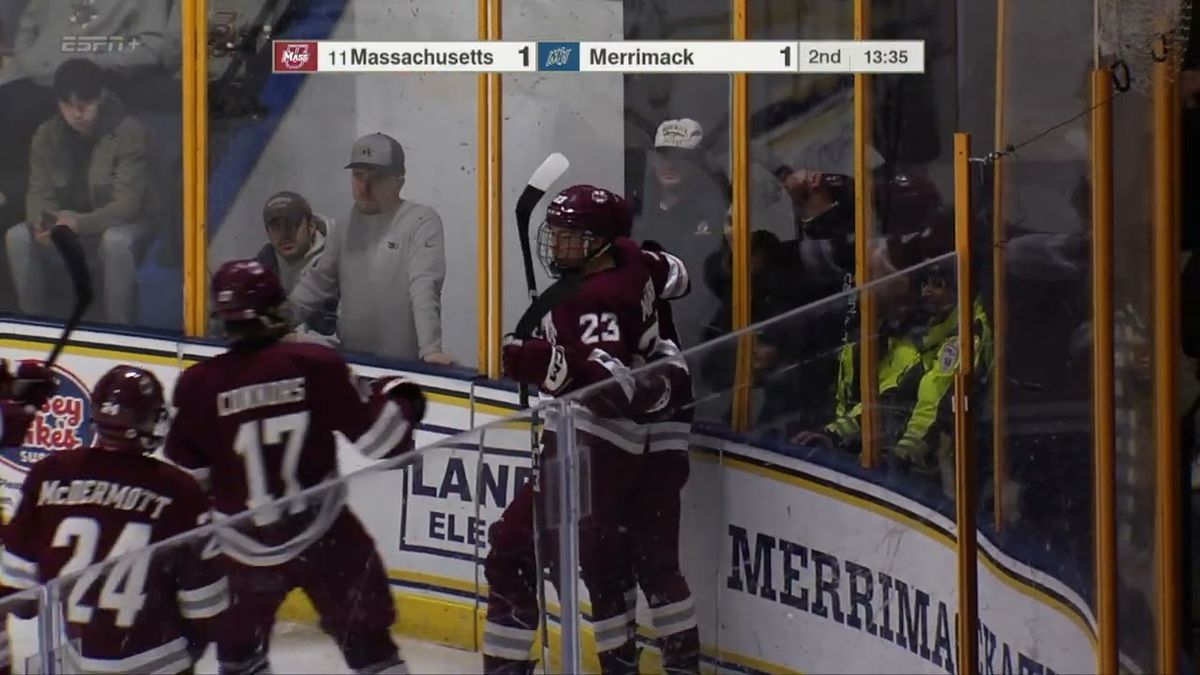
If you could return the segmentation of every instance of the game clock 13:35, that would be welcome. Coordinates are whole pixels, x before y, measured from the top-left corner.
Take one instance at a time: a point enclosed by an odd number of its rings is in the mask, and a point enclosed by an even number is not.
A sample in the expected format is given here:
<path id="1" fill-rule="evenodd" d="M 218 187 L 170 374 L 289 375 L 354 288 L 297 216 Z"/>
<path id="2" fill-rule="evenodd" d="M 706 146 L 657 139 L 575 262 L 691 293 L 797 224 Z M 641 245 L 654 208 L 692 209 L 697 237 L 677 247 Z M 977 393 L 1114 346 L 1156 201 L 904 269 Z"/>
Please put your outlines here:
<path id="1" fill-rule="evenodd" d="M 909 55 L 907 50 L 890 49 L 892 50 L 873 49 L 865 52 L 866 62 L 871 65 L 902 65 L 909 63 Z"/>

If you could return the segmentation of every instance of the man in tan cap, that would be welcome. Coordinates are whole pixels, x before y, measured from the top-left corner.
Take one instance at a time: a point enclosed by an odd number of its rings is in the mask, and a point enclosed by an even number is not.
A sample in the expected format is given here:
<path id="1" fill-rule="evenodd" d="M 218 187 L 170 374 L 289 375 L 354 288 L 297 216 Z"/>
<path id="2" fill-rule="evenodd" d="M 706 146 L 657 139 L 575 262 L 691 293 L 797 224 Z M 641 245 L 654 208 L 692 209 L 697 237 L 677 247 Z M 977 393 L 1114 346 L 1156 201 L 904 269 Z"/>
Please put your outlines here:
<path id="1" fill-rule="evenodd" d="M 307 200 L 300 194 L 290 191 L 281 191 L 268 198 L 263 207 L 263 219 L 268 241 L 257 254 L 256 259 L 276 274 L 286 292 L 290 293 L 305 273 L 316 264 L 325 249 L 326 238 L 332 224 L 331 219 L 313 212 Z M 327 338 L 332 338 L 336 335 L 338 298 L 334 297 L 326 302 L 322 310 L 311 314 L 305 324 L 307 328 Z"/>
<path id="2" fill-rule="evenodd" d="M 443 365 L 453 364 L 453 358 L 443 352 L 440 321 L 442 288 L 446 270 L 443 227 L 440 217 L 432 208 L 400 197 L 406 174 L 404 151 L 398 141 L 384 133 L 371 133 L 354 141 L 349 164 L 354 204 L 344 226 L 337 226 L 326 239 L 326 249 L 315 265 L 302 275 L 289 296 L 297 320 L 307 320 L 332 298 L 340 297 L 338 328 L 340 341 L 346 349 L 372 353 L 386 358 L 423 361 Z"/>

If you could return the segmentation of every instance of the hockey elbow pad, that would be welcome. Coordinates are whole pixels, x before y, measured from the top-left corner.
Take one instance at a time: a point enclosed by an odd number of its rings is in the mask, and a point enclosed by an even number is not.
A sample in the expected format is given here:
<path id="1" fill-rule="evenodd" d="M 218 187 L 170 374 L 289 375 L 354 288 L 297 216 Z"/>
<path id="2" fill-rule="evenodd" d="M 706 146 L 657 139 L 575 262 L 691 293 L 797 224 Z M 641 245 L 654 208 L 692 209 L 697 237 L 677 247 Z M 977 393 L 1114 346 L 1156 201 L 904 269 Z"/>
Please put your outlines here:
<path id="1" fill-rule="evenodd" d="M 590 384 L 587 395 L 583 397 L 584 404 L 593 412 L 602 417 L 613 418 L 628 418 L 635 409 L 632 404 L 636 395 L 637 384 L 629 368 L 622 362 L 601 349 L 595 348 L 578 368 L 582 374 L 582 380 Z"/>

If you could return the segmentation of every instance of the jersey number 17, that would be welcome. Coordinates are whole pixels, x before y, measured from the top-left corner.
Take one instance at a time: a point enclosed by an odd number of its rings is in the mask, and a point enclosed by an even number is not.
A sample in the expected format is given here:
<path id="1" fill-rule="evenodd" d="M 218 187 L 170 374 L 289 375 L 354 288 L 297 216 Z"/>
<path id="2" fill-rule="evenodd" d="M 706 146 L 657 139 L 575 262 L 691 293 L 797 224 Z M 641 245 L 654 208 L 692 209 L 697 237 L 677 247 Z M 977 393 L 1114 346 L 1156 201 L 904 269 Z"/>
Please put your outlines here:
<path id="1" fill-rule="evenodd" d="M 296 496 L 302 490 L 296 473 L 310 420 L 310 412 L 303 411 L 264 419 L 248 421 L 240 425 L 234 444 L 234 450 L 243 458 L 248 496 L 246 507 L 255 513 L 252 517 L 255 524 L 261 526 L 270 524 L 279 520 L 281 514 L 276 499 Z M 285 490 L 284 495 L 274 495 L 269 492 L 266 480 L 266 470 L 263 453 L 264 446 L 283 445 L 283 456 L 279 471 Z M 287 504 L 288 513 L 295 514 L 303 512 L 306 507 L 303 500 L 295 499 Z"/>

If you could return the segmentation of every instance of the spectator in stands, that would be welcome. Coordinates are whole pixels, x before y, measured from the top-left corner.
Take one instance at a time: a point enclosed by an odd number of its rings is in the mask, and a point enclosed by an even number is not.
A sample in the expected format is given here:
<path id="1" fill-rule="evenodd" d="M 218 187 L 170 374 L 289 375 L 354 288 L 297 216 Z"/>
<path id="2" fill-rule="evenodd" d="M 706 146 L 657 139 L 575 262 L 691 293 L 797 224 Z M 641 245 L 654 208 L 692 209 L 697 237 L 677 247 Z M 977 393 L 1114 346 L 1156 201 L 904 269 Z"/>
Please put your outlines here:
<path id="1" fill-rule="evenodd" d="M 441 317 L 441 293 L 446 271 L 443 228 L 440 216 L 431 207 L 404 199 L 399 195 L 405 181 L 405 156 L 400 142 L 383 133 L 371 133 L 354 141 L 349 165 L 354 204 L 344 226 L 336 227 L 326 239 L 326 249 L 314 266 L 302 275 L 289 297 L 294 309 L 294 321 L 305 321 L 340 295 L 338 333 L 344 348 L 395 359 L 420 359 L 433 364 L 454 364 L 453 358 L 442 351 Z"/>
<path id="2" fill-rule="evenodd" d="M 121 101 L 103 86 L 103 73 L 97 65 L 83 58 L 65 61 L 55 74 L 53 87 L 60 111 L 38 128 L 31 143 L 29 188 L 26 197 L 26 221 L 6 232 L 7 254 L 22 313 L 43 315 L 49 310 L 47 284 L 58 278 L 62 263 L 51 246 L 49 235 L 51 227 L 64 224 L 80 234 L 94 274 L 102 278 L 104 319 L 125 325 L 133 321 L 136 305 L 136 269 L 139 252 L 153 230 L 143 219 L 146 203 L 146 137 L 140 125 L 127 114 Z"/>
<path id="3" fill-rule="evenodd" d="M 880 320 L 877 337 L 881 357 L 879 361 L 877 403 L 880 426 L 875 439 L 887 455 L 889 464 L 911 475 L 928 477 L 948 496 L 953 495 L 953 421 L 951 405 L 953 378 L 958 365 L 957 310 L 953 260 L 927 264 L 914 272 L 879 283 L 873 289 L 879 302 Z M 800 431 L 791 438 L 794 443 L 860 453 L 862 445 L 862 409 L 858 387 L 859 336 L 855 325 L 849 326 L 855 337 L 842 347 L 834 392 L 835 418 L 817 430 Z M 993 358 L 992 327 L 980 296 L 973 302 L 973 325 L 975 388 L 971 393 L 983 400 Z"/>
<path id="4" fill-rule="evenodd" d="M 795 237 L 800 240 L 817 239 L 827 239 L 844 234 L 848 229 L 852 230 L 854 222 L 853 199 L 853 180 L 848 174 L 822 170 L 812 167 L 793 170 L 788 167 L 783 167 L 775 174 L 782 177 L 784 188 L 792 202 L 795 215 Z"/>
<path id="5" fill-rule="evenodd" d="M 633 238 L 641 243 L 652 239 L 678 257 L 694 275 L 704 268 L 705 261 L 720 248 L 728 205 L 720 185 L 707 169 L 707 162 L 702 150 L 703 130 L 697 121 L 685 118 L 665 121 L 657 128 L 654 151 L 650 159 L 655 181 L 647 192 L 644 207 L 633 228 Z M 688 296 L 672 302 L 672 311 L 683 349 L 700 345 L 701 334 L 718 308 L 718 297 L 704 284 L 694 283 Z"/>
<path id="6" fill-rule="evenodd" d="M 6 227 L 21 220 L 28 176 L 26 159 L 29 155 L 30 140 L 36 127 L 54 111 L 54 94 L 50 85 L 57 68 L 75 54 L 85 53 L 106 72 L 108 89 L 119 94 L 126 105 L 136 105 L 134 98 L 142 98 L 147 89 L 154 89 L 154 94 L 179 100 L 178 84 L 169 85 L 167 71 L 177 71 L 179 63 L 177 47 L 164 59 L 167 42 L 179 42 L 178 32 L 172 36 L 167 29 L 168 14 L 175 0 L 127 0 L 100 2 L 73 0 L 28 0 L 14 28 L 14 55 L 5 59 L 0 74 L 0 194 L 8 206 L 0 208 L 0 227 Z"/>
<path id="7" fill-rule="evenodd" d="M 316 263 L 325 249 L 325 242 L 333 222 L 325 216 L 313 213 L 307 200 L 301 194 L 283 190 L 271 196 L 264 205 L 263 214 L 264 225 L 269 242 L 263 246 L 255 258 L 277 274 L 285 291 L 290 293 L 297 283 Z M 332 342 L 336 341 L 338 301 L 336 297 L 329 300 L 321 310 L 313 313 L 302 327 Z"/>

